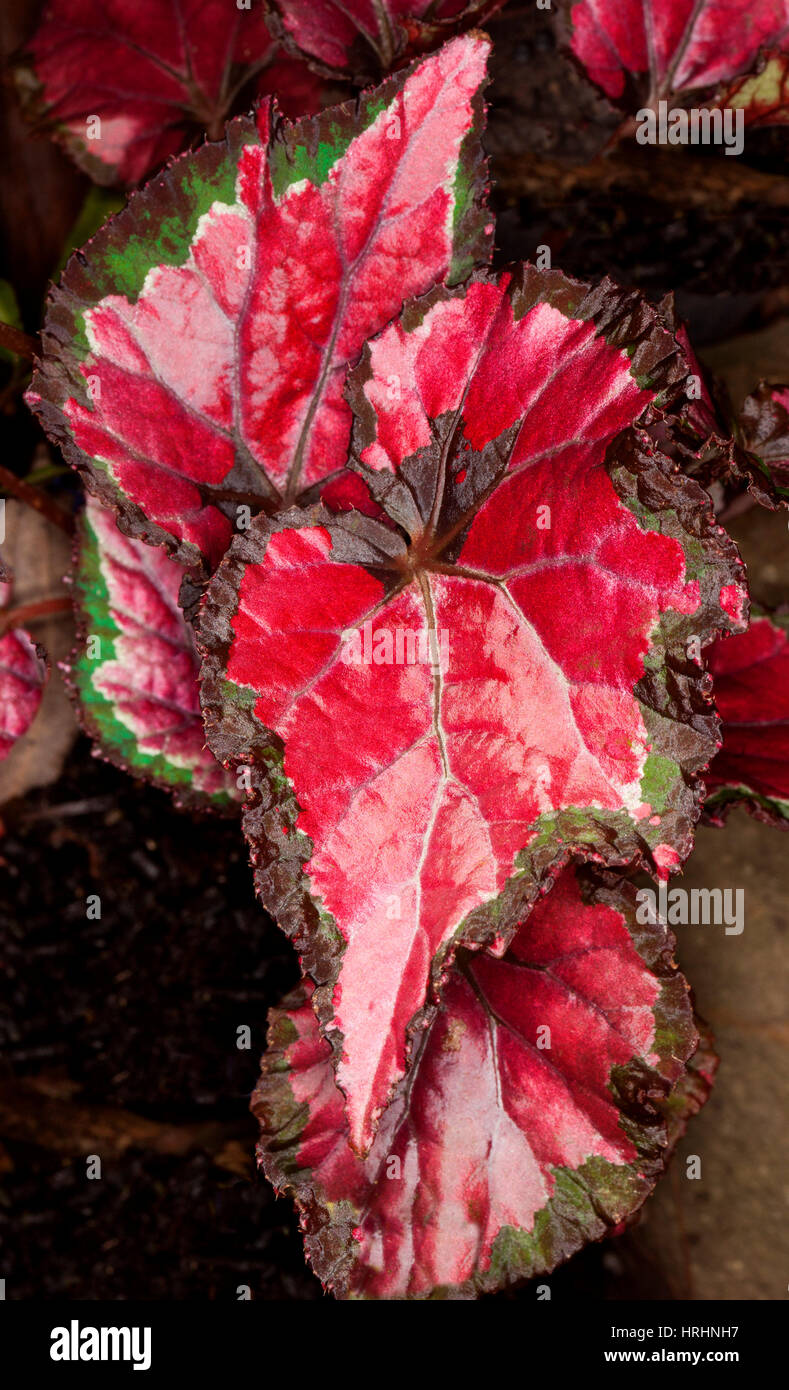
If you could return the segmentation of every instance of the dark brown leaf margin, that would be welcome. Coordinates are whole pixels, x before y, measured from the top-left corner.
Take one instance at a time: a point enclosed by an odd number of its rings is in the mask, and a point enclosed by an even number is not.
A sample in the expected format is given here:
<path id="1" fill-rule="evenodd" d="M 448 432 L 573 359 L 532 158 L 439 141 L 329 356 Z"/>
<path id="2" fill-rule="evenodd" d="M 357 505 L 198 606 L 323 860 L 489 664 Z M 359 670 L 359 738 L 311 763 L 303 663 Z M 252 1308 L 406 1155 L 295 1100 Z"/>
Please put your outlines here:
<path id="1" fill-rule="evenodd" d="M 778 473 L 769 467 L 770 457 L 761 458 L 748 437 L 748 405 L 758 397 L 749 397 L 738 420 L 725 383 L 705 371 L 693 351 L 687 330 L 677 315 L 673 291 L 656 306 L 666 326 L 675 335 L 689 362 L 691 372 L 701 383 L 701 397 L 686 399 L 667 411 L 665 419 L 649 430 L 659 447 L 682 466 L 683 471 L 707 489 L 718 483 L 724 494 L 723 508 L 745 489 L 758 504 L 770 510 L 789 504 L 789 486 L 784 486 Z"/>
<path id="2" fill-rule="evenodd" d="M 625 879 L 584 866 L 576 869 L 586 901 L 603 902 L 624 916 L 636 949 L 644 964 L 661 981 L 661 992 L 654 1009 L 656 1051 L 666 1069 L 680 1061 L 687 1068 L 673 1086 L 664 1074 L 635 1057 L 627 1066 L 612 1068 L 608 1086 L 622 1113 L 621 1127 L 639 1152 L 634 1164 L 619 1166 L 595 1156 L 578 1169 L 554 1168 L 555 1193 L 536 1218 L 533 1234 L 504 1227 L 495 1241 L 489 1268 L 459 1286 L 441 1286 L 426 1297 L 433 1299 L 472 1299 L 550 1272 L 588 1243 L 616 1233 L 637 1213 L 661 1176 L 690 1119 L 707 1100 L 715 1070 L 709 1035 L 697 1034 L 688 987 L 674 960 L 675 938 L 662 921 L 640 925 L 636 919 L 636 888 Z M 296 1034 L 287 1012 L 305 1003 L 304 986 L 299 986 L 269 1013 L 268 1046 L 250 1106 L 259 1123 L 262 1136 L 256 1148 L 258 1163 L 278 1193 L 295 1199 L 307 1257 L 324 1286 L 341 1298 L 352 1297 L 355 1242 L 352 1233 L 362 1215 L 350 1201 L 326 1205 L 310 1170 L 300 1169 L 298 1156 L 302 1133 L 309 1118 L 309 1107 L 296 1101 L 289 1083 L 286 1050 Z M 393 1105 L 408 1082 L 402 1081 Z"/>
<path id="3" fill-rule="evenodd" d="M 753 459 L 775 493 L 776 502 L 768 505 L 789 505 L 789 386 L 761 380 L 753 392 L 746 397 L 734 425 L 736 436 L 749 458 Z M 756 493 L 759 502 L 762 498 Z"/>
<path id="4" fill-rule="evenodd" d="M 710 1096 L 719 1066 L 719 1060 L 715 1047 L 714 1035 L 708 1024 L 694 1010 L 694 1023 L 698 1038 L 698 1044 L 695 1051 L 685 1064 L 685 1071 L 676 1084 L 659 1104 L 659 1108 L 667 1123 L 668 1147 L 666 1151 L 666 1163 L 673 1155 L 676 1147 L 686 1132 L 691 1119 L 703 1108 Z"/>

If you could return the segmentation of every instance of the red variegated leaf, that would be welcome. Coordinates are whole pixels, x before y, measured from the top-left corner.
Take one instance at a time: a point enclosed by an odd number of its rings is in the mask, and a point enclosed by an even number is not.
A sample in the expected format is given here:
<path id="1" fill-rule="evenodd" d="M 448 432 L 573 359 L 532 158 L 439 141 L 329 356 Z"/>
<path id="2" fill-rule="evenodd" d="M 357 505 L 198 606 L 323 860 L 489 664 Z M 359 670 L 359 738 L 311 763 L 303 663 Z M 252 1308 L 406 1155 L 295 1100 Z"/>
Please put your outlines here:
<path id="1" fill-rule="evenodd" d="M 759 68 L 764 49 L 784 53 L 789 47 L 789 3 L 785 0 L 580 0 L 568 4 L 571 50 L 593 80 L 611 100 L 632 107 L 655 107 L 660 100 L 689 105 L 692 94 L 704 93 L 705 103 L 742 104 L 747 118 L 766 124 L 769 102 L 775 119 L 777 82 L 769 76 L 770 95 L 760 100 L 751 87 L 736 103 L 729 101 L 734 80 Z"/>
<path id="2" fill-rule="evenodd" d="M 758 819 L 786 828 L 789 824 L 789 611 L 772 613 L 754 607 L 749 630 L 713 645 L 709 653 L 709 666 L 713 675 L 715 699 L 722 722 L 722 746 L 705 776 L 709 795 L 704 808 L 706 817 L 715 824 L 723 824 L 732 806 L 743 803 Z"/>
<path id="3" fill-rule="evenodd" d="M 340 474 L 347 461 L 352 416 L 342 394 L 347 366 L 411 296 L 446 278 L 458 281 L 489 254 L 491 228 L 485 206 L 485 167 L 480 142 L 488 40 L 473 35 L 458 40 L 349 105 L 292 125 L 269 121 L 269 107 L 229 124 L 225 143 L 205 146 L 171 165 L 95 236 L 85 256 L 73 257 L 50 302 L 44 334 L 44 356 L 27 399 L 103 503 L 117 507 L 129 533 L 169 547 L 186 567 L 212 569 L 228 546 L 240 508 L 275 512 Z"/>
<path id="4" fill-rule="evenodd" d="M 700 665 L 687 655 L 689 639 L 741 627 L 743 571 L 732 544 L 714 524 L 708 496 L 658 454 L 645 431 L 627 428 L 664 410 L 688 372 L 673 337 L 637 295 L 524 268 L 497 281 L 478 275 L 461 291 L 437 290 L 411 307 L 367 349 L 350 379 L 356 465 L 400 534 L 366 517 L 297 512 L 273 522 L 260 517 L 234 546 L 209 589 L 198 640 L 206 651 L 203 704 L 208 738 L 219 759 L 254 764 L 260 785 L 244 818 L 263 901 L 295 940 L 319 989 L 315 1001 L 334 1050 L 355 1145 L 363 1152 L 409 1057 L 409 1040 L 427 1018 L 446 963 L 457 946 L 474 942 L 503 949 L 542 885 L 572 853 L 617 864 L 639 859 L 666 874 L 688 855 L 699 804 L 695 774 L 717 750 L 716 724 Z"/>
<path id="5" fill-rule="evenodd" d="M 0 761 L 6 758 L 17 740 L 25 734 L 37 714 L 48 673 L 46 660 L 42 651 L 24 629 L 16 627 L 7 632 L 3 626 L 3 610 L 10 603 L 12 586 L 1 577 L 6 573 L 0 560 Z"/>
<path id="6" fill-rule="evenodd" d="M 287 114 L 295 116 L 316 112 L 323 103 L 321 85 L 304 64 L 284 54 L 269 32 L 262 4 L 241 8 L 230 0 L 70 0 L 49 0 L 25 58 L 16 67 L 16 82 L 29 116 L 48 127 L 89 175 L 98 183 L 136 185 L 205 130 L 216 140 L 239 98 L 275 92 Z"/>
<path id="7" fill-rule="evenodd" d="M 126 537 L 119 531 L 112 513 L 90 498 L 80 522 L 74 581 L 74 595 L 78 624 L 78 646 L 72 657 L 70 681 L 85 726 L 102 757 L 175 793 L 177 803 L 225 811 L 243 798 L 235 779 L 219 765 L 205 744 L 197 681 L 199 665 L 191 629 L 177 604 L 183 570 L 162 551 Z"/>
<path id="8" fill-rule="evenodd" d="M 296 1197 L 308 1256 L 323 1283 L 340 1297 L 373 1298 L 471 1297 L 551 1269 L 589 1240 L 610 1232 L 642 1205 L 662 1169 L 669 1138 L 661 1111 L 697 1042 L 686 984 L 671 962 L 672 941 L 664 925 L 638 926 L 633 887 L 568 869 L 520 930 L 503 960 L 465 952 L 452 969 L 441 1006 L 427 1032 L 410 1076 L 386 1113 L 368 1158 L 362 1162 L 351 1149 L 345 1107 L 305 988 L 271 1014 L 268 1049 L 252 1107 L 262 1125 L 258 1159 L 277 1189 Z M 693 1107 L 679 1097 L 684 1115 Z"/>
<path id="9" fill-rule="evenodd" d="M 394 65 L 406 57 L 434 46 L 455 32 L 480 24 L 504 4 L 504 0 L 275 0 L 275 7 L 280 17 L 279 29 L 294 48 L 322 71 L 356 81 L 376 80 Z"/>

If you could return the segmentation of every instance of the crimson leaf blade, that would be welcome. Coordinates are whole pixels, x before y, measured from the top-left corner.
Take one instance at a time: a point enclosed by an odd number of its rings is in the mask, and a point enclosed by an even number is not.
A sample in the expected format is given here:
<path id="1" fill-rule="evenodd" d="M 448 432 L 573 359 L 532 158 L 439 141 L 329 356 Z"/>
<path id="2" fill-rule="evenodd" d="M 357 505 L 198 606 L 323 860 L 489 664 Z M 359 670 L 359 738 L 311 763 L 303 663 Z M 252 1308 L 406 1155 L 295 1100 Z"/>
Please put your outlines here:
<path id="1" fill-rule="evenodd" d="M 662 1169 L 668 1145 L 689 1112 L 704 1102 L 703 1086 L 669 1106 L 672 1134 L 667 1133 L 662 1111 L 685 1079 L 685 1064 L 697 1042 L 686 984 L 671 962 L 671 939 L 663 925 L 638 926 L 632 886 L 568 869 L 536 908 L 502 960 L 478 953 L 458 960 L 406 1086 L 391 1104 L 366 1162 L 351 1150 L 343 1099 L 334 1079 L 329 1048 L 318 1031 L 307 988 L 299 990 L 270 1017 L 269 1048 L 252 1105 L 262 1128 L 258 1160 L 278 1190 L 296 1198 L 309 1259 L 325 1285 L 342 1298 L 472 1297 L 553 1268 L 587 1241 L 608 1233 L 640 1207 Z"/>
<path id="2" fill-rule="evenodd" d="M 27 53 L 14 70 L 17 86 L 29 117 L 51 129 L 82 169 L 98 183 L 135 186 L 206 129 L 212 139 L 218 136 L 238 94 L 251 87 L 251 94 L 276 91 L 288 115 L 302 115 L 320 109 L 320 85 L 304 65 L 283 54 L 269 31 L 261 4 L 247 9 L 216 0 L 110 0 L 99 6 L 92 0 L 49 0 Z"/>
<path id="3" fill-rule="evenodd" d="M 274 511 L 298 498 L 307 499 L 346 465 L 352 415 L 342 395 L 346 371 L 366 340 L 398 313 L 405 297 L 423 292 L 442 279 L 459 280 L 489 255 L 490 237 L 481 135 L 487 39 L 463 37 L 349 105 L 292 125 L 269 119 L 269 108 L 229 124 L 226 141 L 183 157 L 139 194 L 92 241 L 86 258 L 74 257 L 50 302 L 44 334 L 44 357 L 27 399 L 103 504 L 117 508 L 130 534 L 167 546 L 188 569 L 211 571 L 229 543 L 241 507 Z"/>
<path id="4" fill-rule="evenodd" d="M 276 8 L 280 16 L 280 29 L 295 50 L 327 74 L 357 81 L 375 80 L 395 64 L 413 53 L 427 49 L 456 32 L 482 23 L 504 4 L 504 0 L 425 0 L 278 0 Z"/>
<path id="5" fill-rule="evenodd" d="M 698 772 L 717 750 L 717 726 L 700 662 L 687 654 L 718 631 L 739 630 L 745 597 L 736 550 L 714 523 L 708 497 L 657 453 L 644 429 L 631 428 L 680 391 L 687 372 L 674 338 L 638 296 L 526 268 L 497 280 L 479 275 L 463 291 L 434 291 L 370 344 L 350 380 L 356 465 L 377 501 L 401 528 L 400 536 L 371 519 L 302 512 L 252 524 L 213 579 L 201 617 L 199 644 L 205 650 L 203 704 L 207 736 L 219 760 L 255 767 L 258 786 L 244 819 L 262 901 L 294 939 L 318 988 L 315 1001 L 348 1100 L 352 1142 L 363 1154 L 430 1012 L 447 963 L 458 945 L 476 943 L 502 950 L 540 890 L 572 853 L 617 865 L 639 859 L 663 875 L 688 854 L 699 809 Z"/>
<path id="6" fill-rule="evenodd" d="M 789 8 L 784 0 L 581 0 L 568 5 L 571 49 L 590 77 L 612 101 L 635 107 L 644 104 L 654 108 L 661 99 L 683 103 L 692 93 L 701 91 L 728 105 L 734 80 L 756 69 L 763 49 L 785 52 L 789 44 Z M 750 89 L 738 102 L 754 120 L 766 124 L 769 104 L 766 91 L 761 102 Z M 774 117 L 777 79 L 768 77 Z"/>

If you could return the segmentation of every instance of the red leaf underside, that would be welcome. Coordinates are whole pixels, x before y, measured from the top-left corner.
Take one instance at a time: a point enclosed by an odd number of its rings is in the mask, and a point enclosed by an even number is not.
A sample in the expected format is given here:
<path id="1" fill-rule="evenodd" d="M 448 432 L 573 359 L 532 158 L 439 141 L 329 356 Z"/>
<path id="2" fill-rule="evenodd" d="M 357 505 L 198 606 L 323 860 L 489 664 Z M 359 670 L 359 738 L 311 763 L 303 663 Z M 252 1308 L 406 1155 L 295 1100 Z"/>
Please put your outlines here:
<path id="1" fill-rule="evenodd" d="M 102 756 L 129 771 L 173 791 L 179 803 L 206 809 L 227 810 L 242 799 L 234 778 L 223 769 L 206 746 L 197 688 L 199 665 L 191 630 L 177 605 L 183 570 L 161 550 L 127 538 L 118 529 L 113 514 L 89 498 L 80 524 L 74 586 L 79 641 L 71 662 L 70 683 L 78 703 L 83 723 Z"/>
<path id="2" fill-rule="evenodd" d="M 587 1241 L 609 1232 L 641 1205 L 662 1169 L 668 1137 L 661 1111 L 671 1097 L 673 1135 L 704 1098 L 701 1082 L 686 1095 L 672 1092 L 697 1041 L 685 981 L 673 969 L 670 939 L 663 925 L 637 926 L 633 888 L 567 869 L 499 960 L 484 954 L 464 955 L 453 968 L 441 1006 L 426 1034 L 411 1075 L 388 1110 L 366 1162 L 351 1149 L 343 1099 L 304 987 L 270 1016 L 269 1047 L 252 1107 L 262 1125 L 258 1159 L 277 1189 L 296 1197 L 308 1255 L 324 1284 L 340 1296 L 358 1298 L 472 1297 L 555 1267 Z"/>
<path id="3" fill-rule="evenodd" d="M 571 853 L 613 864 L 640 860 L 664 874 L 687 857 L 700 801 L 696 773 L 717 750 L 716 723 L 702 670 L 686 653 L 689 638 L 741 627 L 742 569 L 732 545 L 714 524 L 707 496 L 656 454 L 645 431 L 628 428 L 678 392 L 686 371 L 673 337 L 637 296 L 527 268 L 497 281 L 478 275 L 464 292 L 435 291 L 367 347 L 348 389 L 356 414 L 355 465 L 400 533 L 365 518 L 296 512 L 274 522 L 259 518 L 234 547 L 209 588 L 198 639 L 205 651 L 203 704 L 208 739 L 220 760 L 253 765 L 258 785 L 245 817 L 261 897 L 300 949 L 348 1102 L 352 1141 L 363 1153 L 434 1004 L 445 966 L 458 945 L 480 943 L 501 951 L 541 890 Z"/>
<path id="4" fill-rule="evenodd" d="M 709 666 L 713 676 L 716 702 L 722 720 L 722 746 L 705 776 L 709 795 L 704 814 L 716 824 L 722 824 L 733 805 L 744 804 L 757 818 L 779 826 L 789 826 L 789 613 L 769 614 L 755 608 L 748 631 L 715 644 L 709 652 Z"/>
<path id="5" fill-rule="evenodd" d="M 223 0 L 78 0 L 49 0 L 27 55 L 16 71 L 17 86 L 32 117 L 50 127 L 84 170 L 97 182 L 136 185 L 205 129 L 215 139 L 241 92 L 276 92 L 287 114 L 300 115 L 320 109 L 320 84 L 304 65 L 283 54 L 272 38 L 260 3 L 245 9 Z"/>
<path id="6" fill-rule="evenodd" d="M 405 297 L 422 293 L 443 279 L 461 279 L 489 254 L 491 228 L 485 208 L 485 168 L 480 142 L 488 40 L 467 36 L 351 104 L 292 125 L 269 119 L 269 108 L 229 124 L 225 144 L 208 145 L 172 164 L 92 239 L 85 258 L 73 258 L 50 302 L 44 334 L 44 358 L 27 399 L 103 503 L 117 508 L 129 533 L 169 547 L 189 569 L 212 570 L 229 544 L 241 507 L 274 512 L 298 499 L 306 501 L 345 468 L 352 418 L 343 394 L 346 371 L 368 338 L 398 313 Z"/>
<path id="7" fill-rule="evenodd" d="M 683 101 L 695 93 L 704 93 L 709 98 L 719 95 L 722 104 L 729 104 L 731 80 L 753 71 L 764 48 L 785 52 L 789 44 L 789 6 L 785 0 L 580 0 L 570 6 L 571 50 L 595 83 L 615 102 L 654 107 L 661 99 Z M 739 102 L 753 120 L 765 122 L 769 100 L 775 111 L 775 78 L 768 76 L 769 94 L 765 86 L 760 98 L 750 89 Z"/>

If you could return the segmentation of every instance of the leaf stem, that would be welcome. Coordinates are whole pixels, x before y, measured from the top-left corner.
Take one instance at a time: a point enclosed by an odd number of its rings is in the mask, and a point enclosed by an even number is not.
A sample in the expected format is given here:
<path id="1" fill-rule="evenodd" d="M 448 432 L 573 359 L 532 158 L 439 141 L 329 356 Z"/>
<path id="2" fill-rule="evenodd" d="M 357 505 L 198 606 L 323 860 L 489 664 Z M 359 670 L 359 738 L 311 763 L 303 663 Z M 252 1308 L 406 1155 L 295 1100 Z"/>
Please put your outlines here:
<path id="1" fill-rule="evenodd" d="M 4 636 L 9 631 L 15 628 L 23 626 L 54 614 L 71 610 L 71 597 L 65 593 L 47 599 L 32 601 L 6 610 L 0 613 L 0 636 Z"/>
<path id="2" fill-rule="evenodd" d="M 0 464 L 0 488 L 14 496 L 20 501 L 36 510 L 52 523 L 69 535 L 74 532 L 74 518 L 58 504 L 43 490 L 20 478 L 4 466 Z"/>
<path id="3" fill-rule="evenodd" d="M 395 34 L 387 7 L 379 0 L 372 0 L 372 7 L 378 27 L 379 35 L 379 43 L 372 42 L 377 51 L 384 73 L 391 65 L 395 55 Z"/>
<path id="4" fill-rule="evenodd" d="M 30 360 L 39 350 L 38 340 L 17 328 L 0 320 L 0 346 Z"/>

